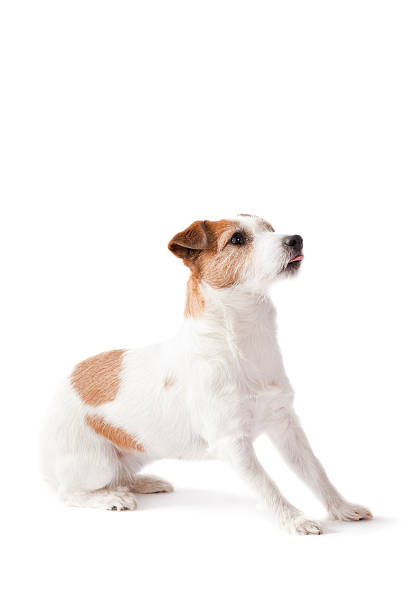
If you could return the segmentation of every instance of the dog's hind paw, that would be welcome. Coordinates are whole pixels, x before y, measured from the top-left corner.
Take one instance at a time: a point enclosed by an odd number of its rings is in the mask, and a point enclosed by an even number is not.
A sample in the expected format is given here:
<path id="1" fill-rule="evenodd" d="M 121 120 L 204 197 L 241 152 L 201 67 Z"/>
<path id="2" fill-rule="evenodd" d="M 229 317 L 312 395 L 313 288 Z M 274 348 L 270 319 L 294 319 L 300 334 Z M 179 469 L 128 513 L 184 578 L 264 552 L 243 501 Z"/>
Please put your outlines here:
<path id="1" fill-rule="evenodd" d="M 153 476 L 149 475 L 140 475 L 135 478 L 133 482 L 129 486 L 130 490 L 136 493 L 148 494 L 157 493 L 162 493 L 171 492 L 174 490 L 172 485 L 167 481 L 163 479 Z"/>

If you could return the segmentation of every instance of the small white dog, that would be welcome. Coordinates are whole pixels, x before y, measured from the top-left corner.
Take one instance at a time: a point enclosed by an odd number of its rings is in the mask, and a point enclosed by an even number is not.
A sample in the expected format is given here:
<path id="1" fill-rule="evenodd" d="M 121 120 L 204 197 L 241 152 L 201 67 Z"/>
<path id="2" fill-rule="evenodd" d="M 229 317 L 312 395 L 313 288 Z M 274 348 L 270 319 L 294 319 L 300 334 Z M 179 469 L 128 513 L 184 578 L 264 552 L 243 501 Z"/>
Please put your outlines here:
<path id="1" fill-rule="evenodd" d="M 70 505 L 119 510 L 136 509 L 135 493 L 171 492 L 172 487 L 167 481 L 138 473 L 149 462 L 164 458 L 218 458 L 227 462 L 251 488 L 273 518 L 287 530 L 303 534 L 320 534 L 323 530 L 318 522 L 307 518 L 283 496 L 256 457 L 252 443 L 262 432 L 267 433 L 285 459 L 321 500 L 333 518 L 344 520 L 367 519 L 373 517 L 367 508 L 348 503 L 333 486 L 312 450 L 293 410 L 293 391 L 286 375 L 276 337 L 275 309 L 267 295 L 269 285 L 278 277 L 291 275 L 299 269 L 303 257 L 301 236 L 277 235 L 269 223 L 253 215 L 240 215 L 232 220 L 196 221 L 170 241 L 169 248 L 189 269 L 184 323 L 174 340 L 140 349 L 110 351 L 85 360 L 76 366 L 58 394 L 45 428 L 43 440 L 43 465 L 45 477 L 57 490 L 61 500 Z"/>

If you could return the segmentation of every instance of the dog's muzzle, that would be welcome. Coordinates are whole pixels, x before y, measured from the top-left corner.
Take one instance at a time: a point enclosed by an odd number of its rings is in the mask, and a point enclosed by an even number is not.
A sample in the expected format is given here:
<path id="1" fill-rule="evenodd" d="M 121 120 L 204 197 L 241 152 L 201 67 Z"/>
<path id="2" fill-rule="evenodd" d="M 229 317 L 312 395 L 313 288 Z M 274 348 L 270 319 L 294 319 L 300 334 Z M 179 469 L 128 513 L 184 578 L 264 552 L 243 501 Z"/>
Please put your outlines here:
<path id="1" fill-rule="evenodd" d="M 292 235 L 284 238 L 283 243 L 285 247 L 289 252 L 290 259 L 286 267 L 287 270 L 295 270 L 299 268 L 300 264 L 304 257 L 302 252 L 303 244 L 303 238 L 299 235 Z"/>

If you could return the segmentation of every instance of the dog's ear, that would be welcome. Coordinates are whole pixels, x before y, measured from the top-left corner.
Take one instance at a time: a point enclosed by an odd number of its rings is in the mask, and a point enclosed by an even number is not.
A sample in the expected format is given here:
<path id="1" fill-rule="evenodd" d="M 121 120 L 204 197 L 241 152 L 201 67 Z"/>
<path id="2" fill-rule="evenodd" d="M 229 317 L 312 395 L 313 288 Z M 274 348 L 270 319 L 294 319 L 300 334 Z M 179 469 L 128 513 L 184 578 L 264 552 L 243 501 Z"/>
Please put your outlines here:
<path id="1" fill-rule="evenodd" d="M 202 249 L 207 249 L 209 245 L 207 232 L 204 221 L 196 221 L 183 231 L 176 234 L 169 243 L 168 247 L 173 254 L 185 260 L 191 259 L 199 253 Z"/>

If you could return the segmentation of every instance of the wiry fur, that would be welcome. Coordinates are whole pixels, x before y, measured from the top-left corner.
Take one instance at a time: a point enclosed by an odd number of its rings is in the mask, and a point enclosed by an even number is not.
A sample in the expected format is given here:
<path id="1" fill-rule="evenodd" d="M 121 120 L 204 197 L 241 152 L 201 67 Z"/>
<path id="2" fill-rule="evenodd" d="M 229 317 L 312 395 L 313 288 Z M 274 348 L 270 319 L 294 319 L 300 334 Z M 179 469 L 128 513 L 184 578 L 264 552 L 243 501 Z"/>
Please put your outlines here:
<path id="1" fill-rule="evenodd" d="M 123 351 L 119 390 L 114 399 L 97 406 L 86 405 L 69 378 L 56 397 L 43 436 L 43 462 L 46 478 L 54 485 L 63 501 L 72 505 L 119 509 L 136 509 L 134 492 L 147 493 L 172 490 L 170 484 L 152 477 L 138 476 L 138 472 L 149 462 L 163 458 L 182 458 L 191 459 L 216 457 L 225 461 L 240 475 L 276 521 L 290 531 L 309 534 L 322 533 L 318 521 L 308 519 L 284 498 L 255 455 L 252 441 L 265 431 L 288 463 L 320 499 L 335 519 L 354 520 L 372 517 L 366 508 L 349 504 L 330 483 L 322 466 L 314 455 L 293 410 L 293 391 L 285 372 L 276 338 L 275 309 L 266 293 L 270 283 L 278 276 L 298 267 L 289 263 L 294 253 L 284 245 L 284 236 L 274 233 L 269 224 L 253 216 L 240 216 L 227 222 L 200 222 L 177 234 L 169 246 L 190 268 L 194 282 L 190 285 L 199 295 L 200 308 L 188 312 L 179 333 L 169 342 L 145 348 Z M 87 425 L 87 417 L 94 416 L 130 435 L 137 443 L 137 447 L 123 450 Z M 243 231 L 247 240 L 241 247 L 230 244 L 230 236 L 237 231 Z M 223 278 L 223 265 L 227 271 Z"/>

